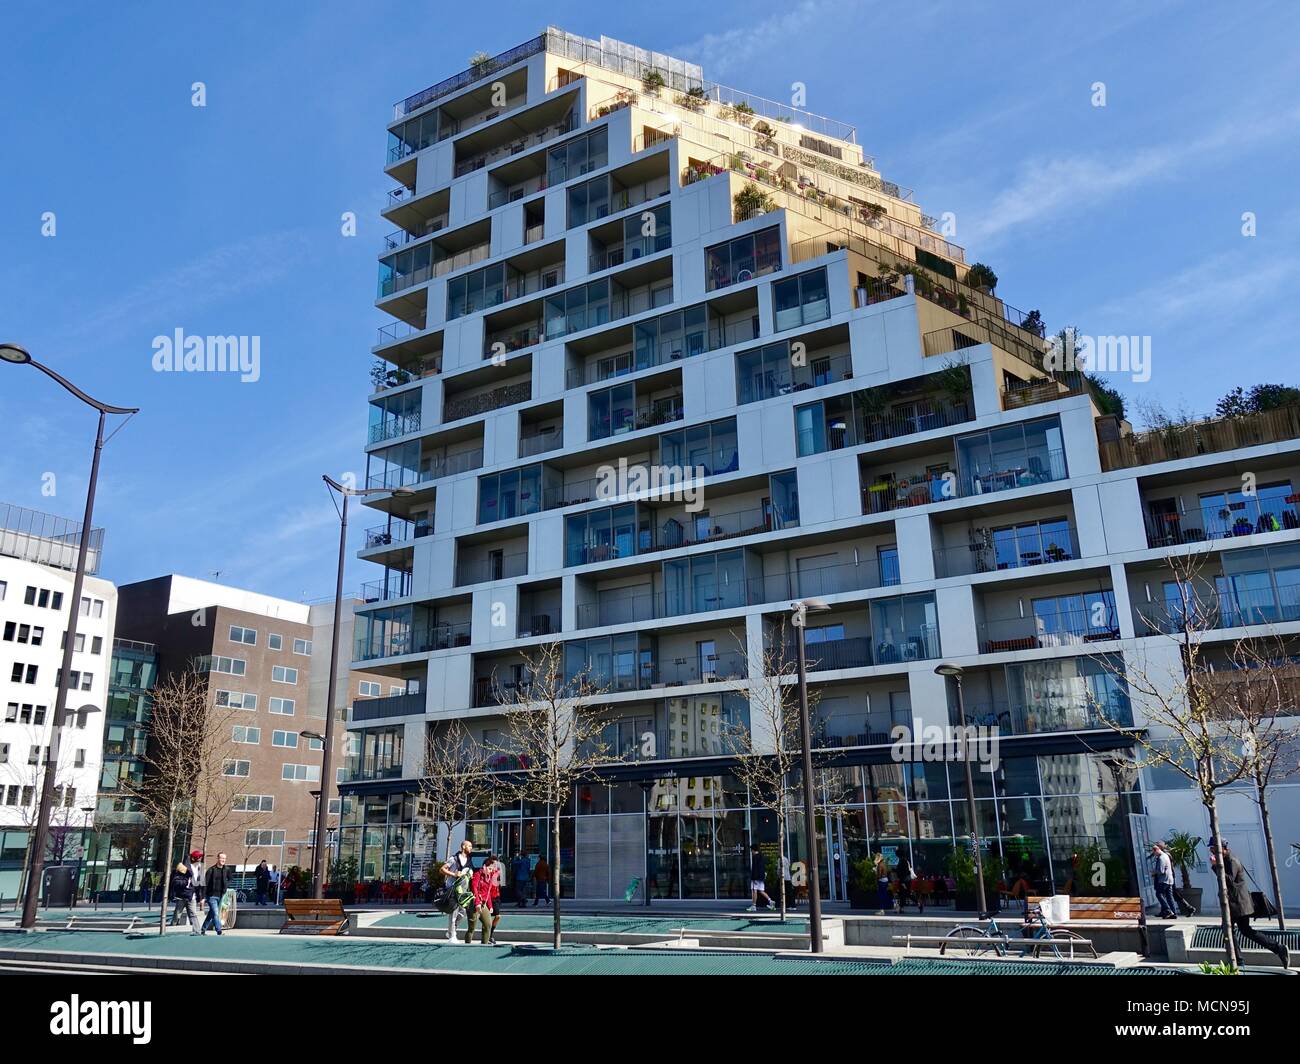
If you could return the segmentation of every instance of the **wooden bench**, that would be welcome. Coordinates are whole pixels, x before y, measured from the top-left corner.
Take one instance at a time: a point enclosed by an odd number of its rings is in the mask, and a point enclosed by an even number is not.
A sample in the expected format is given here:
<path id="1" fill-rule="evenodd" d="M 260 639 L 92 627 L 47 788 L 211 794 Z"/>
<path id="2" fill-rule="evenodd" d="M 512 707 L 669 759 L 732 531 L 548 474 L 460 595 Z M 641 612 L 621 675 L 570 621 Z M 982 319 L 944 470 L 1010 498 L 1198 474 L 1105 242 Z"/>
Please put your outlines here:
<path id="1" fill-rule="evenodd" d="M 280 928 L 279 934 L 328 935 L 347 934 L 351 920 L 344 911 L 342 901 L 336 898 L 322 899 L 286 899 L 283 903 L 287 922 Z"/>
<path id="2" fill-rule="evenodd" d="M 1111 921 L 1136 922 L 1140 920 L 1143 914 L 1142 900 L 1138 897 L 1080 897 L 1070 896 L 1070 921 Z M 1041 903 L 1046 898 L 1031 896 L 1027 900 L 1031 907 Z"/>

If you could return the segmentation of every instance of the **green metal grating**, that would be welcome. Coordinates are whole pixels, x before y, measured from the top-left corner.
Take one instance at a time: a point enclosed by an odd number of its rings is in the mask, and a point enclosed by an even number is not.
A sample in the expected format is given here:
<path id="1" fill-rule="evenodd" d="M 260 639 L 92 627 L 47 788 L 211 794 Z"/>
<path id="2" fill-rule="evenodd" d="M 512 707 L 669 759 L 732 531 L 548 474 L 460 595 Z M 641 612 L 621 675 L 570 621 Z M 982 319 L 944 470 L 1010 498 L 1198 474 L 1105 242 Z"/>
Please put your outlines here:
<path id="1" fill-rule="evenodd" d="M 1203 926 L 1197 928 L 1193 936 L 1192 949 L 1212 949 L 1218 951 L 1225 949 L 1224 934 L 1222 926 Z M 1254 930 L 1263 937 L 1280 942 L 1293 950 L 1300 950 L 1300 932 L 1290 930 L 1283 932 L 1276 929 L 1268 929 L 1257 927 Z M 1262 947 L 1247 941 L 1236 935 L 1236 941 L 1239 949 L 1264 951 Z"/>
<path id="2" fill-rule="evenodd" d="M 599 933 L 676 936 L 682 929 L 742 933 L 760 933 L 808 937 L 808 925 L 805 918 L 788 919 L 784 924 L 776 919 L 755 919 L 740 917 L 645 917 L 562 915 L 561 926 L 564 931 Z M 551 914 L 514 912 L 508 907 L 502 907 L 500 930 L 549 931 L 553 925 Z M 400 927 L 446 927 L 447 917 L 439 912 L 429 916 L 413 913 L 399 913 L 385 916 L 367 926 Z"/>

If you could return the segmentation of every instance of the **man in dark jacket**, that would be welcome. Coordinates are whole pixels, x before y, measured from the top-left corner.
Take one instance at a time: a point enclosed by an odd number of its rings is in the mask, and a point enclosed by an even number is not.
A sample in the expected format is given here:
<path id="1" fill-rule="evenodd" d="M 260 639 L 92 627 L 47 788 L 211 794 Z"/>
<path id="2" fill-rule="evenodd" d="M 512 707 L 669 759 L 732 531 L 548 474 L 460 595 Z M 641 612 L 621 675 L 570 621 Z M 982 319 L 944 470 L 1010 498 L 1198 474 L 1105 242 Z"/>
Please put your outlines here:
<path id="1" fill-rule="evenodd" d="M 1254 931 L 1249 922 L 1254 910 L 1254 904 L 1244 868 L 1225 842 L 1222 847 L 1222 857 L 1227 889 L 1231 922 L 1241 937 L 1277 955 L 1284 969 L 1289 968 L 1289 951 L 1285 945 L 1278 941 L 1265 938 Z M 1210 866 L 1215 867 L 1217 855 L 1216 846 L 1210 843 Z"/>
<path id="2" fill-rule="evenodd" d="M 222 896 L 234 883 L 234 869 L 226 864 L 226 853 L 220 852 L 217 856 L 216 864 L 208 868 L 204 880 L 207 909 L 207 914 L 200 931 L 205 934 L 209 926 L 214 927 L 218 937 L 223 933 L 219 912 Z"/>
<path id="3" fill-rule="evenodd" d="M 264 859 L 257 867 L 255 871 L 255 882 L 257 901 L 257 906 L 263 906 L 267 904 L 267 898 L 270 886 L 270 870 L 267 863 Z"/>

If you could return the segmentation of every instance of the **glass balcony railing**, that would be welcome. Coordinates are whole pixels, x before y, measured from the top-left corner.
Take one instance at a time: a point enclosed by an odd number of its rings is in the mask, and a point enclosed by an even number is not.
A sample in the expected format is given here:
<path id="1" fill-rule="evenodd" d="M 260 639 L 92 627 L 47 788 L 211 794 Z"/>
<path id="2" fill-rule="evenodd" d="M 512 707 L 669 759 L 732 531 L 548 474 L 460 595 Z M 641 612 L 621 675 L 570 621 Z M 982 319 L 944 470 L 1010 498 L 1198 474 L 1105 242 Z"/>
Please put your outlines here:
<path id="1" fill-rule="evenodd" d="M 1086 698 L 1078 700 L 1049 696 L 1038 704 L 1028 705 L 999 700 L 966 704 L 966 722 L 968 726 L 998 728 L 1001 734 L 1016 736 L 1055 732 L 1106 729 L 1109 721 L 1125 726 L 1131 726 L 1133 722 L 1130 701 L 1121 693 L 1107 693 L 1103 698 L 1095 702 Z M 949 706 L 949 722 L 956 727 L 961 722 L 956 704 Z"/>
<path id="2" fill-rule="evenodd" d="M 740 608 L 749 605 L 836 594 L 883 586 L 879 565 L 864 563 L 826 566 L 794 572 L 781 572 L 734 582 L 722 588 L 709 586 L 675 593 L 636 593 L 630 594 L 602 593 L 597 602 L 579 604 L 577 614 L 578 628 L 585 628 L 633 623 L 688 614 Z"/>
<path id="3" fill-rule="evenodd" d="M 684 417 L 683 398 L 679 395 L 640 403 L 611 411 L 609 421 L 596 421 L 589 429 L 589 442 L 679 421 Z"/>
<path id="4" fill-rule="evenodd" d="M 456 586 L 458 587 L 507 579 L 524 575 L 528 572 L 528 557 L 526 551 L 507 555 L 501 554 L 462 562 L 456 566 Z"/>
<path id="5" fill-rule="evenodd" d="M 738 366 L 739 386 L 739 401 L 741 405 L 789 394 L 852 378 L 852 363 L 850 355 L 818 356 L 812 353 L 802 365 L 795 366 L 786 361 L 774 367 L 769 366 L 746 374 L 744 367 Z M 871 442 L 867 437 L 874 435 L 875 425 L 870 428 L 864 422 L 856 436 L 860 436 L 863 442 Z M 919 420 L 915 417 L 910 419 L 914 424 Z M 912 428 L 907 430 L 913 432 L 923 430 Z M 842 446 L 851 446 L 846 439 Z M 886 426 L 882 420 L 881 431 Z"/>
<path id="6" fill-rule="evenodd" d="M 829 414 L 822 424 L 798 430 L 797 439 L 800 456 L 868 444 L 957 425 L 974 420 L 975 414 L 973 401 L 947 402 L 936 398 L 922 403 L 913 403 L 908 410 L 890 410 L 871 416 L 859 410 L 852 417 L 847 414 Z M 790 378 L 790 391 L 797 391 L 802 380 L 807 388 L 841 379 L 836 375 L 836 369 L 852 371 L 850 360 L 846 355 L 838 367 L 816 364 L 816 360 L 810 360 L 806 376 L 795 373 Z M 774 394 L 784 394 L 781 375 L 774 375 L 769 387 L 764 376 L 764 387 L 775 389 Z M 768 398 L 767 393 L 757 398 Z"/>
<path id="7" fill-rule="evenodd" d="M 934 553 L 936 576 L 941 578 L 961 576 L 1051 564 L 1079 558 L 1075 529 L 1068 527 L 1047 528 L 1035 526 L 1023 526 L 1013 529 L 995 531 L 988 537 L 976 537 L 968 544 L 936 549 Z"/>
<path id="8" fill-rule="evenodd" d="M 718 323 L 687 335 L 678 335 L 649 344 L 639 341 L 635 353 L 630 351 L 617 355 L 600 356 L 581 366 L 569 367 L 566 376 L 567 387 L 572 388 L 614 379 L 642 370 L 757 339 L 755 323 L 751 320 L 729 324 Z"/>
<path id="9" fill-rule="evenodd" d="M 863 488 L 863 508 L 865 514 L 872 514 L 1028 487 L 1065 479 L 1068 475 L 1063 451 L 1053 450 L 1025 457 L 1024 463 L 997 469 L 982 470 L 959 474 L 906 477 L 869 483 Z"/>
<path id="10" fill-rule="evenodd" d="M 1082 646 L 1121 638 L 1118 619 L 1113 608 L 1103 609 L 1064 609 L 1045 616 L 1010 617 L 990 619 L 978 625 L 981 652 L 998 653 L 1034 649 Z"/>
<path id="11" fill-rule="evenodd" d="M 391 572 L 383 580 L 363 583 L 360 587 L 359 597 L 367 604 L 405 597 L 413 593 L 412 573 Z"/>
<path id="12" fill-rule="evenodd" d="M 520 154 L 579 128 L 578 114 L 574 110 L 566 120 L 538 131 L 504 143 L 492 149 L 479 153 L 457 162 L 454 173 L 457 178 L 474 172 L 502 159 Z"/>
<path id="13" fill-rule="evenodd" d="M 591 545 L 570 553 L 568 559 L 570 565 L 590 564 L 702 544 L 800 527 L 797 506 L 782 514 L 773 508 L 756 507 L 733 512 L 697 516 L 685 511 L 676 513 L 663 512 L 655 516 L 656 527 L 641 531 L 632 542 Z"/>
<path id="14" fill-rule="evenodd" d="M 560 448 L 563 444 L 563 431 L 560 427 L 544 432 L 521 436 L 519 440 L 519 457 L 526 457 Z"/>
<path id="15" fill-rule="evenodd" d="M 376 470 L 367 476 L 367 487 L 380 487 L 390 489 L 409 486 L 482 467 L 483 453 L 481 447 L 473 450 L 449 455 L 438 455 L 422 459 L 419 467 L 395 466 Z"/>
<path id="16" fill-rule="evenodd" d="M 468 646 L 471 638 L 471 625 L 469 621 L 458 623 L 435 623 L 414 628 L 409 625 L 397 626 L 392 630 L 378 625 L 369 631 L 359 630 L 354 647 L 354 661 L 368 661 Z"/>
<path id="17" fill-rule="evenodd" d="M 1277 499 L 1246 498 L 1221 504 L 1212 504 L 1184 514 L 1148 512 L 1145 516 L 1148 544 L 1152 547 L 1179 545 L 1300 528 L 1300 515 L 1295 504 L 1300 503 L 1300 492 Z"/>
<path id="18" fill-rule="evenodd" d="M 1195 631 L 1271 625 L 1300 621 L 1300 585 L 1279 582 L 1277 586 L 1254 591 L 1236 591 L 1202 592 L 1198 595 L 1144 606 L 1137 610 L 1136 632 L 1140 636 L 1162 633 L 1179 635 L 1186 626 Z"/>

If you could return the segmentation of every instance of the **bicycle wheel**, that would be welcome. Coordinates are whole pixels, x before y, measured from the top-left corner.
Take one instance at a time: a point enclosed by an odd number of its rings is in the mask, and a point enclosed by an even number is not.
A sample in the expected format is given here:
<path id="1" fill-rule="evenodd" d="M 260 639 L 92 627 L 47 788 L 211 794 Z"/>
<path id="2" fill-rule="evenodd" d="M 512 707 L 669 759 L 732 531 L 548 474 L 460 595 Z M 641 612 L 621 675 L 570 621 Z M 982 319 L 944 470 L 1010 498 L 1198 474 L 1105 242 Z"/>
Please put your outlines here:
<path id="1" fill-rule="evenodd" d="M 940 955 L 945 955 L 949 951 L 959 955 L 977 956 L 989 953 L 999 952 L 997 940 L 990 937 L 983 929 L 966 926 L 959 926 L 948 933 L 939 948 Z"/>
<path id="2" fill-rule="evenodd" d="M 1097 955 L 1096 950 L 1082 935 L 1067 929 L 1054 927 L 1049 930 L 1048 939 L 1037 939 L 1033 956 L 1040 957 L 1044 948 L 1054 960 L 1059 952 L 1061 959 L 1071 959 L 1079 956 L 1086 951 L 1094 959 Z M 1055 947 L 1049 944 L 1049 940 Z"/>

